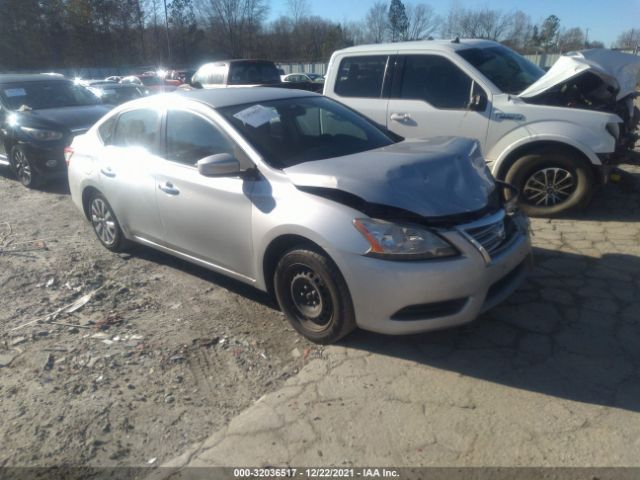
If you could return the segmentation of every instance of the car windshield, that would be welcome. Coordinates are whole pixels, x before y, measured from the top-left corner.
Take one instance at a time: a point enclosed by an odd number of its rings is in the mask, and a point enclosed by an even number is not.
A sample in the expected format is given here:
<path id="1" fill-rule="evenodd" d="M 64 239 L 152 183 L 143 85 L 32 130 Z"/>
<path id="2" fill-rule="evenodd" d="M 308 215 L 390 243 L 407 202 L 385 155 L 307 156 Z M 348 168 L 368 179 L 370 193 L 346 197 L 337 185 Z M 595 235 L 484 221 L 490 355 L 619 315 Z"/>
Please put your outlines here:
<path id="1" fill-rule="evenodd" d="M 485 48 L 473 48 L 461 50 L 456 52 L 475 67 L 503 92 L 510 94 L 518 94 L 527 88 L 545 74 L 544 70 L 517 53 L 507 48 L 500 46 Z"/>
<path id="2" fill-rule="evenodd" d="M 277 69 L 272 63 L 266 62 L 235 62 L 230 65 L 229 77 L 228 84 L 233 85 L 271 84 L 276 83 L 280 83 L 280 76 Z"/>
<path id="3" fill-rule="evenodd" d="M 305 162 L 325 159 L 353 154 L 378 148 L 391 144 L 395 142 L 373 123 L 346 107 L 325 97 L 305 97 L 231 106 L 219 109 L 223 115 L 256 149 L 268 163 L 276 168 L 285 168 Z"/>
<path id="4" fill-rule="evenodd" d="M 99 98 L 86 88 L 69 81 L 45 81 L 14 83 L 0 85 L 0 95 L 4 103 L 10 110 L 27 109 L 35 110 L 101 104 Z"/>

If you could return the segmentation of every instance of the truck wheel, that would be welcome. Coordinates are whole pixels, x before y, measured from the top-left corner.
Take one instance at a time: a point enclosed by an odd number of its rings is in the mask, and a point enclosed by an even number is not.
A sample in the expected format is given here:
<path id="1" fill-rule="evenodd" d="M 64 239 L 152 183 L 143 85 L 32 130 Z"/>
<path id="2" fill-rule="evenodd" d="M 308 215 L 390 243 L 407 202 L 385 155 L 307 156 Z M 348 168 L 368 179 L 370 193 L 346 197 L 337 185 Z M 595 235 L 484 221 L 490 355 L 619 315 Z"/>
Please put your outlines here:
<path id="1" fill-rule="evenodd" d="M 591 168 L 577 158 L 567 153 L 554 151 L 544 151 L 537 153 L 526 155 L 518 159 L 508 171 L 505 180 L 516 187 L 520 193 L 520 206 L 526 214 L 536 217 L 546 217 L 564 214 L 570 211 L 586 207 L 591 199 L 594 187 L 594 175 Z"/>
<path id="2" fill-rule="evenodd" d="M 274 289 L 279 305 L 296 331 L 314 343 L 329 344 L 337 341 L 356 328 L 355 315 L 350 295 L 345 281 L 335 264 L 325 255 L 301 246 L 284 253 L 277 265 L 274 274 Z"/>
<path id="3" fill-rule="evenodd" d="M 10 161 L 13 171 L 17 178 L 25 187 L 32 188 L 36 188 L 41 184 L 41 180 L 38 174 L 34 169 L 31 161 L 22 147 L 15 145 L 11 151 Z"/>

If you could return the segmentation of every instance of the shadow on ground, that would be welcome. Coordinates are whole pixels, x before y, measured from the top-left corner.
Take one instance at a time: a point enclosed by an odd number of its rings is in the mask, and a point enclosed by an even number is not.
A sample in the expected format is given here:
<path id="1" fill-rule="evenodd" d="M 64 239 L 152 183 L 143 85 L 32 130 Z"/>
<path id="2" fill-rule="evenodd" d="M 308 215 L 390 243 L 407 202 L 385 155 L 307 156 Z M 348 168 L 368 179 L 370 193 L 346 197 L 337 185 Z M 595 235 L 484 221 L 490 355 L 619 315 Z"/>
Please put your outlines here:
<path id="1" fill-rule="evenodd" d="M 629 255 L 611 254 L 599 259 L 537 248 L 534 252 L 536 266 L 530 279 L 504 304 L 482 316 L 475 322 L 464 327 L 414 336 L 392 337 L 360 331 L 344 340 L 344 346 L 408 360 L 488 381 L 577 401 L 616 407 L 640 412 L 640 301 L 636 300 L 640 268 L 640 258 Z"/>
<path id="2" fill-rule="evenodd" d="M 570 213 L 564 216 L 565 219 L 612 222 L 640 221 L 640 168 L 633 166 L 623 166 L 618 181 L 596 187 L 591 203 L 583 211 Z"/>
<path id="3" fill-rule="evenodd" d="M 62 178 L 49 181 L 36 189 L 45 193 L 58 194 L 58 195 L 65 194 L 70 194 L 68 182 L 66 178 Z M 16 178 L 12 172 L 8 167 L 0 166 L 0 177 L 3 177 L 15 183 L 17 186 L 21 186 L 19 181 Z"/>
<path id="4" fill-rule="evenodd" d="M 236 294 L 275 310 L 279 310 L 277 305 L 268 294 L 257 289 L 249 285 L 217 273 L 168 254 L 147 247 L 141 246 L 136 246 L 129 252 L 121 255 L 124 259 L 129 255 L 179 270 L 204 280 L 215 284 Z"/>

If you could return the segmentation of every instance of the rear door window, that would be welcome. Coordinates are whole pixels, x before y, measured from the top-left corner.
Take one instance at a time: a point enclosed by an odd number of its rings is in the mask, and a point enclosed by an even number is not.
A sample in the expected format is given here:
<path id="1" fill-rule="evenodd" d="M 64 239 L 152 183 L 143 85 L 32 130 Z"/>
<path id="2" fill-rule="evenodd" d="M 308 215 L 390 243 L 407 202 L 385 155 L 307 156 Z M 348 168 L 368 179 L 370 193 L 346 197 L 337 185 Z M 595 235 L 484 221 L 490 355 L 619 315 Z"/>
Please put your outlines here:
<path id="1" fill-rule="evenodd" d="M 120 115 L 117 121 L 111 144 L 120 147 L 140 147 L 144 148 L 150 152 L 155 152 L 157 147 L 157 139 L 159 127 L 159 112 L 149 109 L 139 109 L 125 112 Z"/>
<path id="2" fill-rule="evenodd" d="M 384 55 L 372 56 L 350 57 L 341 60 L 334 89 L 337 95 L 347 97 L 378 98 L 381 96 L 386 65 L 388 56 Z"/>
<path id="3" fill-rule="evenodd" d="M 395 77 L 392 92 L 393 98 L 422 100 L 439 109 L 467 109 L 471 95 L 472 83 L 471 78 L 457 66 L 446 58 L 438 55 L 406 55 L 401 60 L 403 67 L 400 75 Z"/>

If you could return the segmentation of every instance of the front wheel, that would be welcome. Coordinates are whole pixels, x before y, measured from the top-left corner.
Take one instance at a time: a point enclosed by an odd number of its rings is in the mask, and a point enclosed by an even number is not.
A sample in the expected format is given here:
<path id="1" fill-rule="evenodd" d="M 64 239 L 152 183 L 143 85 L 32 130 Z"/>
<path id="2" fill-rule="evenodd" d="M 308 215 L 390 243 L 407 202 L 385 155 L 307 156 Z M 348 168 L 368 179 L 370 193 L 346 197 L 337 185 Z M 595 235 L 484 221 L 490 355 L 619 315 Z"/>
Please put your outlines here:
<path id="1" fill-rule="evenodd" d="M 584 208 L 589 202 L 593 194 L 594 178 L 593 172 L 590 166 L 570 155 L 560 152 L 549 151 L 526 155 L 518 159 L 508 171 L 505 180 L 520 190 L 520 204 L 523 211 L 530 216 L 545 217 L 563 214 L 576 209 Z"/>
<path id="2" fill-rule="evenodd" d="M 276 267 L 274 277 L 274 289 L 279 305 L 296 331 L 313 342 L 323 344 L 333 343 L 350 333 L 356 326 L 354 310 L 346 282 L 335 264 L 326 255 L 301 247 L 289 250 L 281 258 Z"/>
<path id="3" fill-rule="evenodd" d="M 31 161 L 25 151 L 21 146 L 14 146 L 11 151 L 11 165 L 17 178 L 25 187 L 32 188 L 39 186 L 41 182 L 38 174 L 35 170 Z"/>

